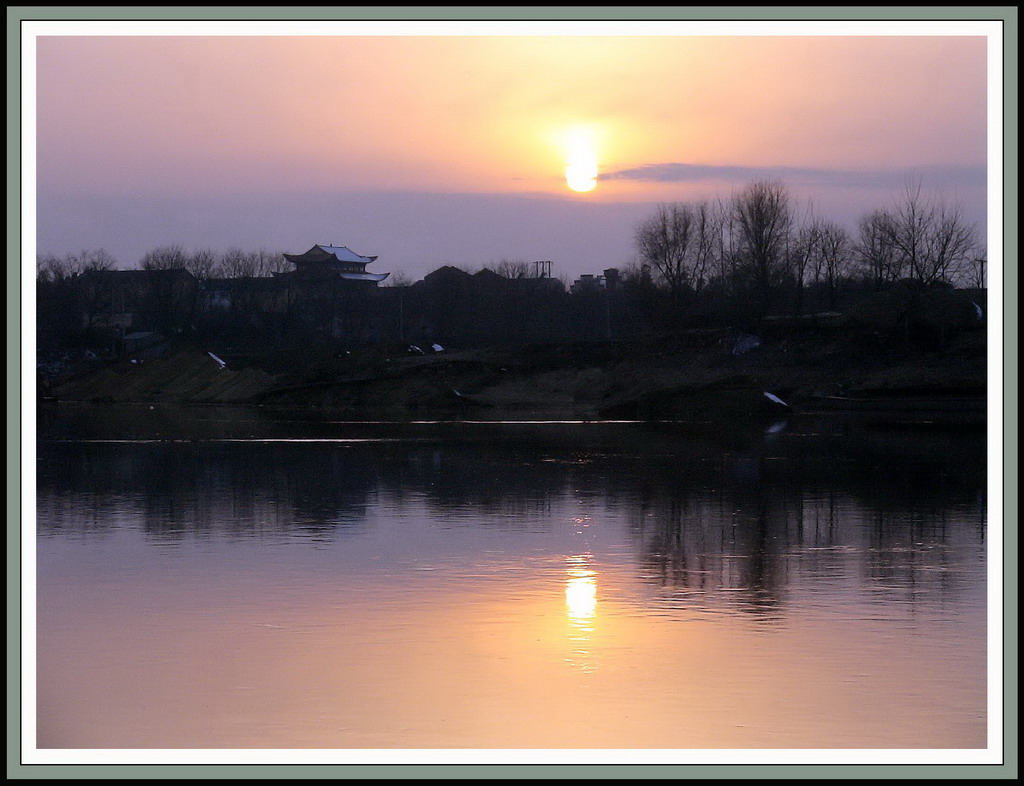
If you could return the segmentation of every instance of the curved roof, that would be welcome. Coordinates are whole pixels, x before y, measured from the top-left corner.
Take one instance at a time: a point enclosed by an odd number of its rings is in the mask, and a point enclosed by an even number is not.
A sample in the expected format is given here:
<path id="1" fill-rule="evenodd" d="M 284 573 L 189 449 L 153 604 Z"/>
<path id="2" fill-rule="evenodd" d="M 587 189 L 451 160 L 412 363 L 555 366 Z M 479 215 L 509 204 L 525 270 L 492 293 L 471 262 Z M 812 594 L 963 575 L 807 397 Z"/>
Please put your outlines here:
<path id="1" fill-rule="evenodd" d="M 342 272 L 337 275 L 344 279 L 362 281 L 373 281 L 378 282 L 382 281 L 388 277 L 391 273 L 382 273 L 378 274 L 361 272 Z"/>
<path id="2" fill-rule="evenodd" d="M 367 264 L 377 259 L 377 256 L 365 256 L 357 254 L 347 247 L 343 246 L 339 247 L 328 245 L 317 244 L 316 248 L 318 248 L 334 256 L 340 261 Z"/>

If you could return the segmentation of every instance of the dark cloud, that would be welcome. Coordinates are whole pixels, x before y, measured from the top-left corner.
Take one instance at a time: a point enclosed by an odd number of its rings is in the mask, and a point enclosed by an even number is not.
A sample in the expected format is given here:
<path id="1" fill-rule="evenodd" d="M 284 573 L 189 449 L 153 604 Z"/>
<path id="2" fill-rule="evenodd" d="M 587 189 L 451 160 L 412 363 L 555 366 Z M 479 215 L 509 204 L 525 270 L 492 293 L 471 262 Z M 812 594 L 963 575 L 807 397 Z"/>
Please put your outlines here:
<path id="1" fill-rule="evenodd" d="M 930 187 L 986 186 L 986 171 L 984 167 L 959 166 L 932 166 L 866 170 L 849 170 L 779 166 L 760 167 L 694 164 L 673 162 L 650 164 L 603 174 L 598 177 L 602 180 L 629 180 L 649 182 L 682 182 L 727 181 L 747 182 L 759 179 L 774 179 L 796 186 L 860 187 L 875 188 L 883 187 L 896 188 L 911 180 L 917 180 Z"/>

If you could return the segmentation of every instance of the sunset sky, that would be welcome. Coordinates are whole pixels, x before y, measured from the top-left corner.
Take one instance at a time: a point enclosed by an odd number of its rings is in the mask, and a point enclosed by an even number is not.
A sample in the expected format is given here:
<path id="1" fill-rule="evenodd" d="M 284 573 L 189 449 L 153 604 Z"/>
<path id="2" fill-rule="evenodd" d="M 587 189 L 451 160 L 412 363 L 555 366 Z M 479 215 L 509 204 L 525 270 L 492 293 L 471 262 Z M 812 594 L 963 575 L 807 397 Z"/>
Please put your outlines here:
<path id="1" fill-rule="evenodd" d="M 552 259 L 555 275 L 573 276 L 631 262 L 633 226 L 659 202 L 725 196 L 755 177 L 778 177 L 821 213 L 853 226 L 862 212 L 891 203 L 910 173 L 964 204 L 968 218 L 984 226 L 986 175 L 986 39 L 979 36 L 732 36 L 326 36 L 278 37 L 41 36 L 37 40 L 37 251 L 50 254 L 103 246 L 128 268 L 155 245 L 303 251 L 315 243 L 331 243 L 381 257 L 373 269 L 403 272 L 414 280 L 444 263 L 473 268 L 504 259 Z M 566 187 L 566 166 L 597 165 L 596 187 L 582 193 Z"/>

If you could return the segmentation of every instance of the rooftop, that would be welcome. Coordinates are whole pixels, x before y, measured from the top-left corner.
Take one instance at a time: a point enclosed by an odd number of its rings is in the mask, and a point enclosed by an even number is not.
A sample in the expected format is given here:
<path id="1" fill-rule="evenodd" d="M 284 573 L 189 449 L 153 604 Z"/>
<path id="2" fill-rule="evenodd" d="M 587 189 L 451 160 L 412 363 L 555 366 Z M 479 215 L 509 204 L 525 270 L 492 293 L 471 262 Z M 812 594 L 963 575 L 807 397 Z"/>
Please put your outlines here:
<path id="1" fill-rule="evenodd" d="M 357 254 L 347 247 L 343 246 L 339 247 L 330 245 L 317 244 L 316 248 L 318 248 L 325 252 L 334 256 L 340 261 L 367 264 L 377 259 L 377 256 L 365 256 Z"/>

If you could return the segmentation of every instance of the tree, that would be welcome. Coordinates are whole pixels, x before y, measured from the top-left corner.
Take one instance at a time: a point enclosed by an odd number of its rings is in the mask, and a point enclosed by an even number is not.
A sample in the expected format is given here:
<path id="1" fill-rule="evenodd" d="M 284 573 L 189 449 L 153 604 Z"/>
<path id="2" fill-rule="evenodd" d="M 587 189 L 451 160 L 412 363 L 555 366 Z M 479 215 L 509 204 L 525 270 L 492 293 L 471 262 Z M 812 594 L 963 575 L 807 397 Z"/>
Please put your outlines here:
<path id="1" fill-rule="evenodd" d="M 885 213 L 885 218 L 881 223 L 882 236 L 881 241 L 889 247 L 902 276 L 926 285 L 942 281 L 951 282 L 957 280 L 979 254 L 979 245 L 975 227 L 966 223 L 959 205 L 949 203 L 938 197 L 923 194 L 920 183 L 908 183 L 894 207 Z"/>
<path id="2" fill-rule="evenodd" d="M 973 260 L 979 256 L 979 243 L 975 227 L 966 223 L 959 205 L 942 202 L 937 205 L 934 226 L 928 246 L 924 271 L 931 281 L 955 282 L 968 272 Z"/>
<path id="3" fill-rule="evenodd" d="M 67 258 L 51 254 L 37 255 L 37 282 L 58 283 L 69 279 L 81 273 Z"/>
<path id="4" fill-rule="evenodd" d="M 82 272 L 93 271 L 104 271 L 116 269 L 117 264 L 116 259 L 104 249 L 100 248 L 95 250 L 83 250 L 77 255 L 70 255 L 68 256 L 76 258 L 81 268 Z"/>
<path id="5" fill-rule="evenodd" d="M 503 259 L 496 264 L 488 267 L 496 273 L 508 279 L 520 279 L 529 278 L 532 274 L 532 266 L 528 262 L 521 260 L 515 260 Z"/>
<path id="6" fill-rule="evenodd" d="M 60 282 L 68 280 L 88 271 L 96 271 L 111 270 L 116 268 L 116 259 L 104 249 L 84 250 L 77 253 L 68 253 L 63 256 L 49 254 L 37 256 L 37 280 L 41 281 Z"/>
<path id="7" fill-rule="evenodd" d="M 252 253 L 255 257 L 256 263 L 257 276 L 262 277 L 269 277 L 278 272 L 284 272 L 290 269 L 290 264 L 284 257 L 283 253 L 270 251 L 261 248 Z"/>
<path id="8" fill-rule="evenodd" d="M 829 309 L 835 310 L 838 304 L 839 290 L 850 264 L 852 245 L 848 232 L 843 226 L 830 221 L 822 221 L 818 226 L 818 257 L 820 261 L 820 268 L 828 296 Z"/>
<path id="9" fill-rule="evenodd" d="M 697 203 L 694 207 L 694 227 L 696 236 L 693 248 L 693 256 L 689 274 L 690 283 L 696 294 L 700 293 L 710 281 L 715 269 L 716 257 L 720 252 L 722 239 L 723 225 L 722 212 L 713 204 L 706 200 Z"/>
<path id="10" fill-rule="evenodd" d="M 773 181 L 755 181 L 733 198 L 731 216 L 739 274 L 747 279 L 756 296 L 755 307 L 763 315 L 770 306 L 773 292 L 782 282 L 787 272 L 786 249 L 792 222 L 790 199 L 784 185 Z"/>
<path id="11" fill-rule="evenodd" d="M 259 262 L 254 255 L 236 247 L 232 247 L 222 253 L 219 260 L 219 268 L 222 275 L 227 278 L 242 278 L 255 277 L 258 273 Z"/>
<path id="12" fill-rule="evenodd" d="M 793 236 L 788 248 L 789 266 L 793 273 L 796 287 L 796 296 L 794 300 L 794 311 L 797 316 L 803 315 L 804 309 L 804 294 L 808 276 L 816 270 L 815 262 L 819 256 L 821 235 L 820 221 L 811 217 L 804 225 L 799 228 Z"/>
<path id="13" fill-rule="evenodd" d="M 984 251 L 979 249 L 979 254 L 974 257 L 970 262 L 966 276 L 966 280 L 969 287 L 979 289 L 984 289 L 987 285 L 987 256 Z"/>
<path id="14" fill-rule="evenodd" d="M 886 210 L 877 210 L 861 218 L 858 228 L 859 235 L 855 250 L 867 279 L 875 290 L 879 290 L 901 278 L 902 272 L 902 259 L 889 239 L 895 230 L 892 226 L 893 216 Z"/>
<path id="15" fill-rule="evenodd" d="M 282 272 L 286 270 L 288 265 L 282 254 L 261 249 L 254 251 L 245 251 L 235 246 L 222 253 L 218 261 L 218 269 L 222 276 L 229 278 L 266 278 L 271 276 L 276 272 Z"/>
<path id="16" fill-rule="evenodd" d="M 635 233 L 635 242 L 641 260 L 651 266 L 667 286 L 673 304 L 678 305 L 690 278 L 689 259 L 692 252 L 691 245 L 695 235 L 695 217 L 693 208 L 688 204 L 660 204 L 656 213 L 639 224 Z"/>
<path id="17" fill-rule="evenodd" d="M 184 263 L 184 268 L 198 280 L 203 281 L 216 277 L 219 267 L 216 253 L 210 249 L 200 249 L 186 256 Z"/>
<path id="18" fill-rule="evenodd" d="M 183 269 L 187 267 L 188 257 L 182 246 L 176 244 L 155 248 L 145 253 L 140 262 L 140 269 L 145 270 L 164 270 Z"/>

